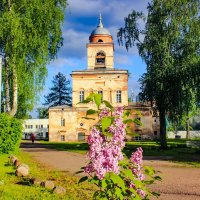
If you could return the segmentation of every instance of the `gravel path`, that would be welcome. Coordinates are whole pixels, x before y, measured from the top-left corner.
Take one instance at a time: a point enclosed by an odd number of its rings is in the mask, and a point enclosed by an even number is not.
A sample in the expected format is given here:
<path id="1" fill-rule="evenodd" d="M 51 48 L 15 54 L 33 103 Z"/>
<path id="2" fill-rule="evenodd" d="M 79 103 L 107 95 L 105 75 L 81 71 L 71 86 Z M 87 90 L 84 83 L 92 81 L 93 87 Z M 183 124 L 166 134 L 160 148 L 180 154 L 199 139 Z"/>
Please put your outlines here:
<path id="1" fill-rule="evenodd" d="M 144 158 L 144 164 L 151 166 L 162 173 L 158 174 L 162 177 L 162 181 L 152 186 L 153 190 L 158 192 L 162 195 L 157 199 L 162 200 L 200 200 L 200 168 L 185 167 L 178 164 L 173 163 L 166 161 L 158 160 L 154 160 L 148 157 L 148 160 Z M 38 161 L 44 164 L 52 167 L 59 171 L 66 172 L 72 174 L 81 169 L 79 168 L 83 166 L 87 163 L 85 155 L 80 154 L 71 152 L 59 151 L 45 148 L 42 144 L 37 143 L 33 144 L 29 143 L 22 143 L 21 147 L 23 151 L 28 152 L 32 156 Z"/>

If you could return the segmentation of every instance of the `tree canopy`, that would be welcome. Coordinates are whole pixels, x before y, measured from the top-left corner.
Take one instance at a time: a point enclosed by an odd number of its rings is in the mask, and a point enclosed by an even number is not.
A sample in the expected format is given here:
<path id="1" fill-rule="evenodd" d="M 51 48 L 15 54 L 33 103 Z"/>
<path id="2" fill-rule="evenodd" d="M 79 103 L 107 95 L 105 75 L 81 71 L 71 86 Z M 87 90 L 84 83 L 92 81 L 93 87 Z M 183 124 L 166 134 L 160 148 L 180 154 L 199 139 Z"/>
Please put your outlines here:
<path id="1" fill-rule="evenodd" d="M 167 148 L 166 137 L 166 122 L 165 117 L 168 116 L 171 120 L 178 121 L 186 114 L 197 108 L 199 101 L 200 67 L 200 19 L 199 14 L 200 8 L 200 4 L 199 0 L 152 0 L 147 7 L 148 13 L 147 17 L 141 12 L 132 11 L 125 20 L 125 27 L 119 30 L 118 35 L 119 43 L 126 46 L 127 49 L 131 47 L 136 46 L 141 57 L 145 62 L 147 66 L 147 72 L 143 74 L 140 80 L 143 100 L 152 102 L 157 110 L 159 111 L 160 123 L 160 128 L 161 148 Z M 141 30 L 140 25 L 142 19 L 145 23 L 145 28 Z"/>
<path id="2" fill-rule="evenodd" d="M 72 91 L 70 86 L 67 86 L 70 84 L 70 80 L 66 80 L 66 78 L 63 74 L 59 72 L 53 79 L 52 84 L 53 82 L 53 86 L 50 89 L 51 92 L 46 96 L 43 97 L 45 97 L 45 101 L 44 105 L 48 106 L 49 107 L 57 106 L 62 105 L 67 105 L 71 106 L 72 97 L 71 96 Z"/>
<path id="3" fill-rule="evenodd" d="M 32 109 L 38 93 L 43 89 L 45 78 L 47 74 L 46 66 L 51 60 L 55 58 L 58 50 L 63 44 L 62 32 L 61 28 L 64 20 L 64 14 L 66 6 L 66 0 L 35 0 L 31 1 L 17 0 L 3 0 L 0 5 L 0 53 L 3 57 L 4 64 L 3 69 L 3 93 L 5 97 L 6 111 L 12 115 L 16 114 L 18 107 L 18 116 L 21 117 L 28 114 L 26 113 Z"/>

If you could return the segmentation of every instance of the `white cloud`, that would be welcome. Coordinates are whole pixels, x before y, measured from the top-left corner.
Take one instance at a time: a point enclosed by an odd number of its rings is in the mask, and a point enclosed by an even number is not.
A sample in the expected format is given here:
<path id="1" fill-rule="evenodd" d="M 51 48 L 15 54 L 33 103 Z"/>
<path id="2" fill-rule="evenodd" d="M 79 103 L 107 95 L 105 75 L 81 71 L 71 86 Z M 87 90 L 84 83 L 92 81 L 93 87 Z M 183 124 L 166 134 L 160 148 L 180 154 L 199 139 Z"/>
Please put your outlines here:
<path id="1" fill-rule="evenodd" d="M 73 15 L 80 16 L 86 15 L 89 16 L 96 14 L 97 14 L 103 10 L 104 8 L 104 2 L 101 0 L 68 0 L 69 5 L 68 6 L 68 12 Z"/>
<path id="2" fill-rule="evenodd" d="M 85 56 L 86 56 L 86 42 L 87 44 L 89 39 L 89 35 L 87 33 L 71 29 L 67 30 L 64 30 L 63 36 L 64 38 L 64 44 L 62 48 L 62 50 L 59 55 L 66 58 L 67 57 L 73 57 L 80 58 L 80 59 Z"/>

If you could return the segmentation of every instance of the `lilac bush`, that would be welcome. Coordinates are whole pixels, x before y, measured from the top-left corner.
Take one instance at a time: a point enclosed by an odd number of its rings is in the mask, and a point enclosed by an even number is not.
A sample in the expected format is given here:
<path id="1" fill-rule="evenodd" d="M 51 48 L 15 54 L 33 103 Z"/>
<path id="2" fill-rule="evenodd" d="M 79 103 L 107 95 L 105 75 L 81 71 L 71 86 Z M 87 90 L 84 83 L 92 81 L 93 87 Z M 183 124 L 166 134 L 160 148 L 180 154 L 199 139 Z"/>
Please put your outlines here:
<path id="1" fill-rule="evenodd" d="M 140 147 L 133 153 L 129 159 L 124 155 L 122 151 L 125 146 L 126 129 L 127 127 L 126 122 L 130 123 L 134 121 L 126 120 L 127 113 L 125 113 L 123 107 L 119 107 L 114 109 L 110 103 L 106 101 L 102 101 L 100 94 L 92 94 L 86 99 L 86 103 L 93 100 L 96 104 L 99 110 L 88 110 L 87 115 L 94 114 L 98 116 L 99 120 L 97 124 L 93 126 L 88 137 L 88 143 L 90 148 L 87 156 L 89 163 L 84 168 L 84 172 L 89 175 L 81 178 L 79 182 L 87 180 L 91 183 L 97 185 L 99 189 L 94 194 L 93 199 L 107 199 L 111 200 L 118 199 L 149 199 L 152 194 L 157 196 L 158 194 L 150 191 L 145 185 L 153 183 L 155 179 L 160 179 L 160 177 L 154 176 L 156 171 L 149 167 L 143 168 L 143 151 Z M 100 107 L 103 103 L 103 108 Z"/>

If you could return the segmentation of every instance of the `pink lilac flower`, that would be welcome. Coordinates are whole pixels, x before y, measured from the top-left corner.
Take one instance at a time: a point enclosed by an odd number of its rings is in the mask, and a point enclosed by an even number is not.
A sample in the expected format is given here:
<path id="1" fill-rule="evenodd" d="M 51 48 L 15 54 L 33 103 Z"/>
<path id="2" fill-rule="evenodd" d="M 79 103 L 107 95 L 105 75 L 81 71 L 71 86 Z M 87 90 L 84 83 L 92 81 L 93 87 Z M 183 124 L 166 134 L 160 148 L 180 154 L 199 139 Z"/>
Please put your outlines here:
<path id="1" fill-rule="evenodd" d="M 142 156 L 143 151 L 141 147 L 140 147 L 138 148 L 137 148 L 136 152 L 132 153 L 131 157 L 130 159 L 133 164 L 132 171 L 135 176 L 140 180 L 144 180 L 145 178 L 144 174 L 142 172 L 142 162 L 143 154 Z"/>
<path id="2" fill-rule="evenodd" d="M 138 189 L 135 191 L 139 194 L 137 195 L 140 195 L 140 197 L 144 198 L 146 195 L 145 191 L 141 190 L 142 189 Z"/>
<path id="3" fill-rule="evenodd" d="M 113 113 L 113 114 L 116 118 L 111 126 L 108 128 L 109 132 L 113 135 L 111 139 L 106 138 L 99 130 L 95 127 L 92 128 L 90 136 L 88 138 L 88 144 L 90 145 L 90 149 L 87 156 L 90 161 L 90 162 L 85 168 L 85 172 L 89 174 L 95 172 L 96 176 L 101 180 L 104 178 L 106 173 L 108 172 L 112 172 L 119 175 L 120 169 L 118 162 L 123 159 L 122 149 L 125 145 L 124 141 L 126 132 L 125 131 L 126 126 L 123 122 L 122 117 L 123 112 L 123 108 L 117 108 Z M 104 110 L 100 112 L 100 118 L 107 116 L 109 116 L 109 114 L 108 110 L 104 109 Z"/>
<path id="4" fill-rule="evenodd" d="M 104 117 L 109 116 L 110 113 L 108 109 L 106 108 L 104 108 L 104 110 L 103 108 L 99 114 L 100 119 L 102 119 Z"/>

